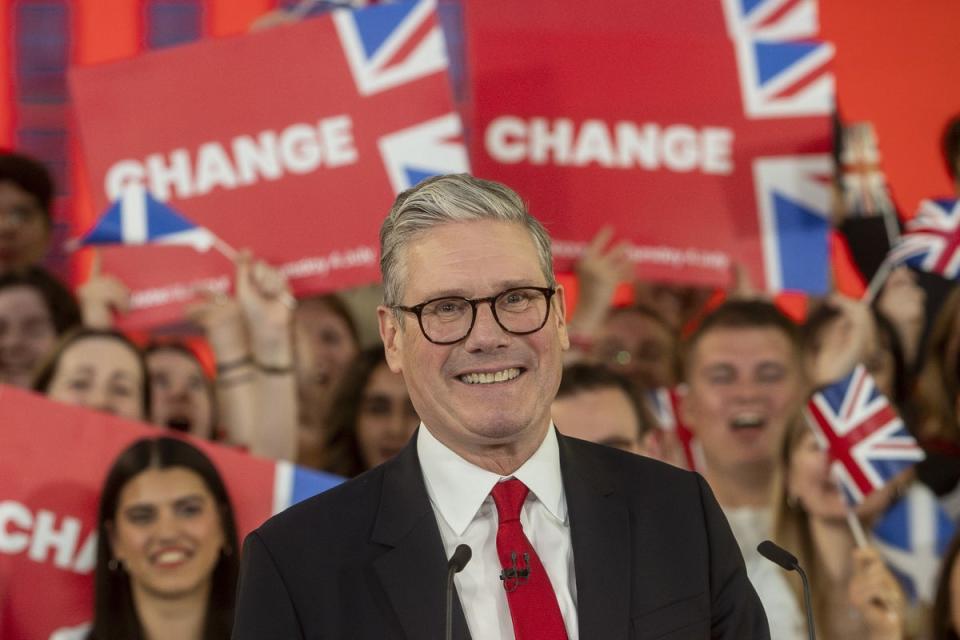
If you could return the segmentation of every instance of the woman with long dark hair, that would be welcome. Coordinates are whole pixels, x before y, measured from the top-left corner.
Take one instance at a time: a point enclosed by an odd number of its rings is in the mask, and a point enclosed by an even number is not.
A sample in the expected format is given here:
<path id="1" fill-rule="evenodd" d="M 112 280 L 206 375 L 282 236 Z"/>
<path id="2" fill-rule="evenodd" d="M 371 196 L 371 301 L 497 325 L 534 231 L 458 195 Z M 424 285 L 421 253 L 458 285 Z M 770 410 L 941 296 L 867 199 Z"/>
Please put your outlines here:
<path id="1" fill-rule="evenodd" d="M 326 437 L 319 456 L 301 458 L 302 463 L 345 477 L 353 477 L 385 461 L 397 453 L 408 442 L 420 421 L 413 406 L 401 375 L 391 371 L 387 365 L 382 345 L 361 352 L 348 367 L 338 385 L 326 421 Z"/>
<path id="2" fill-rule="evenodd" d="M 124 640 L 144 638 L 155 640 L 224 640 L 230 637 L 238 572 L 238 545 L 234 516 L 227 490 L 215 466 L 199 449 L 179 438 L 162 437 L 138 440 L 119 455 L 108 474 L 102 491 L 97 524 L 98 530 L 94 617 L 89 638 L 95 640 Z"/>

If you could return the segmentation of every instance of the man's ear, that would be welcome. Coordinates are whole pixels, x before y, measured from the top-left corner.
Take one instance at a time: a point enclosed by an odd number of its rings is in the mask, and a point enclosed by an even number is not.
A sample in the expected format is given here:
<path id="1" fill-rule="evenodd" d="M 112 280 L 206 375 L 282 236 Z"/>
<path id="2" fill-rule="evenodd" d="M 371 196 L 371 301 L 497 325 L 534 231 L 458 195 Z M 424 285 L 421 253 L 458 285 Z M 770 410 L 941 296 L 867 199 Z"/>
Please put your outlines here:
<path id="1" fill-rule="evenodd" d="M 569 336 L 567 330 L 565 292 L 563 286 L 558 284 L 555 293 L 551 302 L 555 307 L 554 322 L 557 323 L 558 334 L 560 338 L 561 346 L 564 351 L 568 350 L 570 346 Z"/>
<path id="2" fill-rule="evenodd" d="M 391 371 L 395 373 L 401 373 L 403 334 L 403 328 L 399 326 L 395 312 L 391 309 L 380 304 L 377 308 L 379 331 L 384 347 L 387 364 Z"/>

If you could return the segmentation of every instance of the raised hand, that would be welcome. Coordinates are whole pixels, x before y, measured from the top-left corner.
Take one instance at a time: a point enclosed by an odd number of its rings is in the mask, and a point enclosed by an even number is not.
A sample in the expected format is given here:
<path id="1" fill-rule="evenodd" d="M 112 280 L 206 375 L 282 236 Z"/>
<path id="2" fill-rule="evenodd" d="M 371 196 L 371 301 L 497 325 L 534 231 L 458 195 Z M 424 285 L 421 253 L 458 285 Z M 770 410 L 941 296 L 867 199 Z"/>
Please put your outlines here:
<path id="1" fill-rule="evenodd" d="M 571 323 L 571 330 L 586 337 L 594 334 L 606 316 L 618 284 L 632 278 L 633 269 L 627 254 L 627 242 L 620 242 L 608 248 L 614 232 L 613 228 L 609 225 L 602 228 L 594 237 L 574 267 L 579 283 L 578 301 Z"/>
<path id="2" fill-rule="evenodd" d="M 291 326 L 294 303 L 286 278 L 282 273 L 260 260 L 255 260 L 246 249 L 237 256 L 236 297 L 247 324 L 254 357 L 260 365 L 275 368 L 288 368 L 292 366 L 292 347 Z"/>
<path id="3" fill-rule="evenodd" d="M 77 295 L 81 308 L 84 325 L 88 327 L 103 329 L 112 327 L 114 323 L 113 318 L 114 313 L 124 313 L 129 309 L 130 301 L 130 291 L 117 277 L 102 272 L 102 261 L 99 250 L 94 250 L 91 272 L 86 282 L 78 288 Z"/>
<path id="4" fill-rule="evenodd" d="M 907 360 L 910 364 L 915 361 L 926 318 L 926 292 L 917 284 L 915 275 L 907 266 L 901 266 L 891 272 L 876 301 L 876 307 L 895 327 Z"/>
<path id="5" fill-rule="evenodd" d="M 863 362 L 876 341 L 876 327 L 870 310 L 866 303 L 833 293 L 828 299 L 828 304 L 839 312 L 838 316 L 832 319 L 821 329 L 819 343 L 811 364 L 811 376 L 815 387 L 834 382 L 850 372 L 858 363 Z"/>
<path id="6" fill-rule="evenodd" d="M 886 567 L 877 551 L 871 548 L 856 548 L 853 553 L 854 567 L 848 590 L 850 602 L 861 614 L 868 628 L 868 640 L 898 640 L 903 637 L 906 611 L 905 600 L 901 589 L 895 578 Z"/>

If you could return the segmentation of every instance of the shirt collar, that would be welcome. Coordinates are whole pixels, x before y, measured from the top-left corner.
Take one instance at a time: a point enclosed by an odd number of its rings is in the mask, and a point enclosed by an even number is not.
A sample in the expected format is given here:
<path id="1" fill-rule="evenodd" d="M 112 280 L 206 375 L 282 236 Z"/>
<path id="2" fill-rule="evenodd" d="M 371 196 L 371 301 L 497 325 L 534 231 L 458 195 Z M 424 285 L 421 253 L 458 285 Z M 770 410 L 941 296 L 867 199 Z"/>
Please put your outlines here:
<path id="1" fill-rule="evenodd" d="M 502 476 L 479 467 L 465 460 L 434 437 L 427 426 L 421 423 L 417 440 L 417 451 L 428 495 L 434 506 L 457 536 L 462 536 L 464 532 L 497 482 L 513 476 L 524 483 L 555 519 L 563 523 L 567 522 L 567 511 L 559 460 L 559 445 L 552 421 L 543 441 L 534 454 L 511 476 Z"/>

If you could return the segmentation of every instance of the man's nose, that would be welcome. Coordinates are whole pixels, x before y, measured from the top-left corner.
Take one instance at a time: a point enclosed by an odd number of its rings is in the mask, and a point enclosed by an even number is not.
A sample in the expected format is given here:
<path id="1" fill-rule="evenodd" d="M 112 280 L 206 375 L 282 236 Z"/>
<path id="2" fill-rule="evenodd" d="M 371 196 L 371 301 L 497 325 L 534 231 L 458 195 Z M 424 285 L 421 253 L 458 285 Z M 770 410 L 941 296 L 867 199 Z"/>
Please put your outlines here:
<path id="1" fill-rule="evenodd" d="M 503 329 L 497 321 L 493 313 L 492 305 L 488 303 L 477 304 L 476 318 L 472 329 L 465 342 L 465 348 L 469 351 L 485 351 L 507 345 L 510 339 L 510 334 Z"/>
<path id="2" fill-rule="evenodd" d="M 758 383 L 746 380 L 738 383 L 734 391 L 734 399 L 741 402 L 754 402 L 761 401 L 764 397 L 764 392 L 762 386 Z"/>

